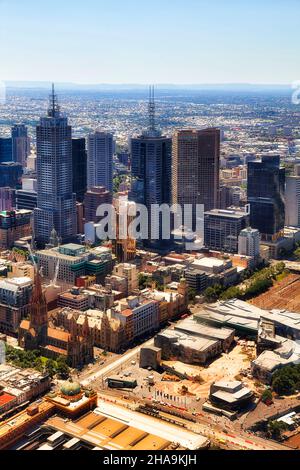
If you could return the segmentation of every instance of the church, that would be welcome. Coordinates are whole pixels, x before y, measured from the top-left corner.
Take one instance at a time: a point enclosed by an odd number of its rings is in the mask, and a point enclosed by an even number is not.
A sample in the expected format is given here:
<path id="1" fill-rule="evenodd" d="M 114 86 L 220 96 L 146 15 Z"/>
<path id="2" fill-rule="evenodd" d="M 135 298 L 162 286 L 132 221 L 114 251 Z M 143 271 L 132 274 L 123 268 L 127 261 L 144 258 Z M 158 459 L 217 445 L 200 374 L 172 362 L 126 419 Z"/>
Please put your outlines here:
<path id="1" fill-rule="evenodd" d="M 77 334 L 77 325 L 75 320 L 71 323 L 69 331 L 65 331 L 58 329 L 49 327 L 46 297 L 42 288 L 40 273 L 36 269 L 35 276 L 35 283 L 32 295 L 30 309 L 30 318 L 21 322 L 19 329 L 19 346 L 27 350 L 41 350 L 42 355 L 55 360 L 59 356 L 65 356 L 69 365 L 74 368 L 90 363 L 94 359 L 93 346 L 93 340 L 89 333 L 89 327 L 87 318 L 81 330 L 80 335 Z"/>

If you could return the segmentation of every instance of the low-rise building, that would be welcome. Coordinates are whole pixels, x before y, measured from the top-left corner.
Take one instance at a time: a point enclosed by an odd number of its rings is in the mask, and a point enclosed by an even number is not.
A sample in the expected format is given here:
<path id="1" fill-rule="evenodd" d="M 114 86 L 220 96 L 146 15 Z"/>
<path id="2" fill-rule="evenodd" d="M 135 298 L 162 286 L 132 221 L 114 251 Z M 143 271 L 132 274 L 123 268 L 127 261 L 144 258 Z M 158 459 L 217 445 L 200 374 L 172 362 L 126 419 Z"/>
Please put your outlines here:
<path id="1" fill-rule="evenodd" d="M 222 348 L 221 342 L 215 340 L 189 335 L 177 330 L 168 329 L 156 335 L 154 342 L 155 346 L 156 347 L 162 350 L 162 359 L 168 361 L 178 360 L 184 363 L 191 364 L 204 364 L 209 360 L 222 353 Z"/>
<path id="2" fill-rule="evenodd" d="M 57 281 L 67 285 L 74 286 L 78 277 L 89 275 L 94 275 L 99 282 L 104 279 L 106 275 L 110 273 L 112 269 L 112 255 L 111 250 L 101 247 L 98 249 L 88 249 L 82 245 L 72 244 L 68 244 L 57 247 L 37 251 L 36 255 L 39 267 L 42 268 L 44 277 L 50 280 L 57 276 Z M 56 275 L 57 266 L 58 271 Z"/>
<path id="3" fill-rule="evenodd" d="M 0 248 L 5 249 L 11 249 L 16 241 L 20 239 L 31 235 L 32 231 L 31 226 L 31 220 L 32 212 L 27 210 L 14 210 L 10 211 L 5 211 L 0 213 Z"/>
<path id="4" fill-rule="evenodd" d="M 238 381 L 230 381 L 223 380 L 216 382 L 211 386 L 210 393 L 210 402 L 215 406 L 222 409 L 233 411 L 240 411 L 247 407 L 251 402 L 253 398 L 253 392 L 248 388 L 244 386 L 242 382 Z"/>
<path id="5" fill-rule="evenodd" d="M 23 369 L 7 364 L 0 364 L 0 415 L 12 408 L 20 405 L 36 397 L 50 389 L 51 379 L 48 374 L 43 374 L 34 370 Z"/>

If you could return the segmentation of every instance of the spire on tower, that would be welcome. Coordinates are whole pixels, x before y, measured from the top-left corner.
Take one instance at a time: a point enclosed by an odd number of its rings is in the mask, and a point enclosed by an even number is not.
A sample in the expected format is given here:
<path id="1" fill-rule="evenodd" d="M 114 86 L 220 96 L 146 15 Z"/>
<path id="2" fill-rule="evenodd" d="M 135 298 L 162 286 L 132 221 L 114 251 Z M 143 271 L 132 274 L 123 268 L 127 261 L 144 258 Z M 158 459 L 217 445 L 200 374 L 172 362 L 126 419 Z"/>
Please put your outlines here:
<path id="1" fill-rule="evenodd" d="M 60 113 L 60 108 L 58 104 L 58 99 L 56 94 L 55 93 L 55 87 L 53 82 L 52 84 L 52 90 L 51 94 L 49 98 L 49 102 L 48 115 L 50 117 L 59 117 Z"/>
<path id="2" fill-rule="evenodd" d="M 149 129 L 151 132 L 155 132 L 156 131 L 155 120 L 155 90 L 153 85 L 149 87 L 149 108 L 148 106 L 149 114 Z"/>

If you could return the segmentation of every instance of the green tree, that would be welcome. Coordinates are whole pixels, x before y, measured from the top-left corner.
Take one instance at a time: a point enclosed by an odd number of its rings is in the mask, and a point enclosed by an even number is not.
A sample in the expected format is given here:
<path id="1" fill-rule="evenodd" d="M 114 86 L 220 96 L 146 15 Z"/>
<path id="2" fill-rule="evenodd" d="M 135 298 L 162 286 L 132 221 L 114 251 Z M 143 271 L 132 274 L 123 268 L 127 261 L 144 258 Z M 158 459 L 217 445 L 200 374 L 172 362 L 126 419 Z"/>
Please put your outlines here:
<path id="1" fill-rule="evenodd" d="M 272 438 L 277 440 L 281 439 L 282 435 L 282 433 L 288 429 L 288 428 L 287 424 L 279 421 L 272 421 L 268 423 L 268 433 Z"/>
<path id="2" fill-rule="evenodd" d="M 263 403 L 271 402 L 273 400 L 273 396 L 272 393 L 270 389 L 265 389 L 261 396 L 261 399 Z"/>

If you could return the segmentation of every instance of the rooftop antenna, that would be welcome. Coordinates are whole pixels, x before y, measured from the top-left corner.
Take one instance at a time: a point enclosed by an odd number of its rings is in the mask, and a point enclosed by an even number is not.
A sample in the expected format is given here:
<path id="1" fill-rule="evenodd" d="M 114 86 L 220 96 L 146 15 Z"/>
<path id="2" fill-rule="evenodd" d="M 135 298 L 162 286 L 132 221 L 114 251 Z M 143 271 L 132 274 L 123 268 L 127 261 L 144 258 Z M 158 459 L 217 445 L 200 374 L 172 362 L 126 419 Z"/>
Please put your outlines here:
<path id="1" fill-rule="evenodd" d="M 50 96 L 50 100 L 48 112 L 48 116 L 51 117 L 58 117 L 59 115 L 60 109 L 58 103 L 57 95 L 55 93 L 55 87 L 53 82 L 52 85 L 52 91 Z"/>
<path id="2" fill-rule="evenodd" d="M 149 115 L 149 129 L 151 132 L 155 132 L 156 128 L 155 123 L 155 110 L 156 112 L 155 105 L 155 90 L 153 85 L 149 87 L 149 105 L 148 109 Z"/>

